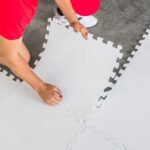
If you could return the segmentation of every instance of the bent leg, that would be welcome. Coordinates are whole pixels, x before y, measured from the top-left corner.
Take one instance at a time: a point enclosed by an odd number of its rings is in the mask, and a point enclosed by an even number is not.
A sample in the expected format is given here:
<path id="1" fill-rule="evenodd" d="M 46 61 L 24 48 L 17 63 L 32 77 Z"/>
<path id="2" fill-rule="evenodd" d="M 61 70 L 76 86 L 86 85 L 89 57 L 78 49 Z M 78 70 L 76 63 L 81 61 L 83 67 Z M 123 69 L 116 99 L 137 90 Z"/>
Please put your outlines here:
<path id="1" fill-rule="evenodd" d="M 27 48 L 23 42 L 22 43 L 22 38 L 21 38 L 17 40 L 13 40 L 13 42 L 14 43 L 9 46 L 16 47 L 17 52 L 28 62 L 30 61 L 30 54 Z M 0 37 L 0 51 L 2 51 L 2 46 L 4 48 L 5 47 L 6 48 L 9 43 L 10 45 L 10 41 L 11 43 L 12 41 L 6 39 L 1 36 Z M 18 46 L 15 46 L 17 45 L 18 43 Z M 18 50 L 17 48 L 18 47 Z"/>
<path id="2" fill-rule="evenodd" d="M 19 38 L 21 39 L 11 41 L 3 39 L 0 46 L 1 50 L 0 51 L 2 63 L 8 67 L 18 76 L 22 79 L 28 82 L 33 88 L 37 90 L 42 86 L 44 82 L 37 77 L 33 72 L 28 64 L 28 60 L 24 59 L 27 58 L 28 54 L 27 50 L 22 50 L 26 48 L 25 47 L 22 43 L 22 38 Z M 25 58 L 24 56 L 25 53 Z"/>
<path id="3" fill-rule="evenodd" d="M 23 45 L 22 44 L 22 38 L 21 38 L 17 40 L 10 41 L 3 38 L 1 38 L 0 41 L 0 63 L 7 66 L 8 67 L 19 77 L 23 80 L 24 80 L 32 86 L 38 93 L 44 101 L 50 104 L 57 104 L 62 98 L 62 96 L 60 90 L 54 86 L 49 84 L 47 84 L 38 77 L 32 70 L 29 65 L 27 60 L 22 56 L 24 54 L 20 52 L 19 49 L 22 49 Z"/>
<path id="4" fill-rule="evenodd" d="M 28 50 L 26 46 L 22 41 L 21 45 L 21 49 L 18 51 L 23 58 L 29 63 L 31 57 L 30 56 L 29 50 Z"/>

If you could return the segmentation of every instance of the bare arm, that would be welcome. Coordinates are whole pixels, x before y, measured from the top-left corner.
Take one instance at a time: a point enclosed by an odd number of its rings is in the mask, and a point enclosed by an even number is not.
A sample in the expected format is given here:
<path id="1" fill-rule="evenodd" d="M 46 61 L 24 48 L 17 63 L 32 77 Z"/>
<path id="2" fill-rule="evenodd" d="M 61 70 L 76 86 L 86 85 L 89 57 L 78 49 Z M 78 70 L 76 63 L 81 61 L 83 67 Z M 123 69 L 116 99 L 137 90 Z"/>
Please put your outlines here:
<path id="1" fill-rule="evenodd" d="M 78 20 L 76 16 L 75 12 L 70 1 L 71 0 L 55 0 L 56 3 L 66 17 L 70 23 L 77 22 Z"/>
<path id="2" fill-rule="evenodd" d="M 88 36 L 88 30 L 81 24 L 79 22 L 77 18 L 74 10 L 70 1 L 71 0 L 55 0 L 56 3 L 66 17 L 70 23 L 72 27 L 73 27 L 75 31 L 80 32 L 81 32 L 81 33 L 86 40 Z"/>

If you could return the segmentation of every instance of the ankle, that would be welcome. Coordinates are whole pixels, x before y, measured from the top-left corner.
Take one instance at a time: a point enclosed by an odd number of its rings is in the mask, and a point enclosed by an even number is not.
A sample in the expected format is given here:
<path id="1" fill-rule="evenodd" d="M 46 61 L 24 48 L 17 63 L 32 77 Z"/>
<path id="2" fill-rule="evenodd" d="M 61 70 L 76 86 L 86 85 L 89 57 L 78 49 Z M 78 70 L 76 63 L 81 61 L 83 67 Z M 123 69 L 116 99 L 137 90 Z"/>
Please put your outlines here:
<path id="1" fill-rule="evenodd" d="M 42 82 L 37 85 L 32 88 L 39 93 L 41 91 L 45 89 L 46 85 L 46 83 Z"/>

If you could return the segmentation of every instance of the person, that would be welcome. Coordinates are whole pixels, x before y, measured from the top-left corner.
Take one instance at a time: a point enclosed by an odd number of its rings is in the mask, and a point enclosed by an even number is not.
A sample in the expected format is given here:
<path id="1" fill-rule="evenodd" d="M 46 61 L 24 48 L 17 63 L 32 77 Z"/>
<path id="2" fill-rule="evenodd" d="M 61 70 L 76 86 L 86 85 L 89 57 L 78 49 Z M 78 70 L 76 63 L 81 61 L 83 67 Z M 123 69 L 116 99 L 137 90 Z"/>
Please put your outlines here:
<path id="1" fill-rule="evenodd" d="M 14 1 L 10 0 L 4 1 L 6 0 L 1 0 L 0 3 L 0 21 L 1 19 L 0 28 L 0 64 L 4 65 L 8 67 L 19 77 L 23 80 L 30 84 L 32 88 L 36 91 L 43 100 L 45 102 L 50 105 L 55 105 L 60 103 L 63 99 L 63 95 L 60 89 L 54 85 L 45 82 L 39 77 L 35 74 L 28 64 L 30 60 L 30 56 L 29 52 L 22 39 L 23 39 L 24 32 L 27 27 L 30 23 L 33 18 L 34 18 L 35 14 L 38 4 L 38 0 L 16 0 Z M 88 31 L 85 26 L 80 23 L 77 18 L 71 4 L 70 0 L 55 0 L 56 3 L 59 7 L 68 20 L 70 24 L 74 29 L 76 32 L 80 32 L 86 40 L 88 37 Z"/>
<path id="2" fill-rule="evenodd" d="M 96 26 L 98 22 L 97 18 L 91 15 L 87 16 L 82 16 L 76 13 L 76 15 L 80 23 L 84 25 L 86 28 L 90 28 Z M 61 25 L 68 26 L 70 25 L 68 21 L 64 15 L 63 14 L 61 10 L 57 7 L 54 11 L 55 16 L 54 17 L 55 22 Z"/>

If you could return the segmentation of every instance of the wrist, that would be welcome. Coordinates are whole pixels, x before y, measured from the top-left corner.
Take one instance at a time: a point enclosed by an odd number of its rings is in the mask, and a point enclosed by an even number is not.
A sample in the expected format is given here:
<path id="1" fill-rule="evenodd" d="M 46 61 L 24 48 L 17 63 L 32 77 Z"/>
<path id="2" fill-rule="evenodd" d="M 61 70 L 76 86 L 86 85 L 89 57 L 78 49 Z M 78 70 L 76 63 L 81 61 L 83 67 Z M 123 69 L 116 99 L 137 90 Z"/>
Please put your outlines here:
<path id="1" fill-rule="evenodd" d="M 76 25 L 76 24 L 80 24 L 81 23 L 77 20 L 75 21 L 70 22 L 70 26 L 72 27 Z"/>

